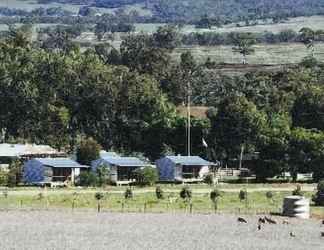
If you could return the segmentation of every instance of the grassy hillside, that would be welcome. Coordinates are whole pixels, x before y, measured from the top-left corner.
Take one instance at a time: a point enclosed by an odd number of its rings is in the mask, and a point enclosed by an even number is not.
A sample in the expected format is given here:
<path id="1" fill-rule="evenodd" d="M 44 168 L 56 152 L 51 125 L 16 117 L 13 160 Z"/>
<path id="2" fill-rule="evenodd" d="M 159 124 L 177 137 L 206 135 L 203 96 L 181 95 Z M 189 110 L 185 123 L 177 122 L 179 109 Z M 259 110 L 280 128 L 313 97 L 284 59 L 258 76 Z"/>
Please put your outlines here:
<path id="1" fill-rule="evenodd" d="M 192 25 L 185 25 L 181 30 L 182 33 L 201 32 L 216 32 L 220 33 L 225 32 L 247 32 L 260 33 L 266 31 L 277 33 L 281 31 L 289 29 L 293 30 L 297 32 L 304 27 L 308 27 L 315 30 L 323 29 L 324 25 L 324 16 L 311 16 L 309 17 L 300 17 L 292 18 L 282 23 L 273 24 L 267 23 L 253 26 L 249 26 L 237 27 L 236 23 L 225 25 L 218 29 L 215 25 L 210 29 L 199 29 Z M 136 32 L 147 32 L 151 33 L 157 30 L 157 28 L 164 25 L 163 23 L 145 23 L 141 24 L 136 24 Z"/>
<path id="2" fill-rule="evenodd" d="M 283 64 L 298 63 L 309 54 L 306 48 L 303 44 L 294 43 L 292 44 L 279 44 L 273 45 L 265 44 L 261 44 L 254 46 L 255 50 L 255 54 L 248 56 L 248 62 L 251 64 Z M 212 47 L 196 46 L 194 47 L 190 47 L 180 48 L 176 49 L 175 56 L 177 58 L 184 52 L 190 50 L 191 52 L 198 61 L 203 62 L 209 57 L 214 61 L 221 63 L 242 63 L 242 57 L 240 54 L 232 52 L 232 46 L 218 46 Z M 316 44 L 315 55 L 316 58 L 322 61 L 324 60 L 324 44 Z"/>

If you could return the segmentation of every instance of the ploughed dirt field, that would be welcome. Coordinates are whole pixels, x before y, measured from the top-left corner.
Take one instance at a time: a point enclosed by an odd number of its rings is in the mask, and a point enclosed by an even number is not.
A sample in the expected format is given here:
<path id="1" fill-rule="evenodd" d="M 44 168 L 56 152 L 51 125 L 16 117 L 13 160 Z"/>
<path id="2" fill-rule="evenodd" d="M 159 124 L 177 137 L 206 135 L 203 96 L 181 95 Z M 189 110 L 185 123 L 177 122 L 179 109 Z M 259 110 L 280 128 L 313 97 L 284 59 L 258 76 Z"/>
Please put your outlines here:
<path id="1" fill-rule="evenodd" d="M 102 249 L 205 249 L 286 249 L 323 249 L 324 243 L 324 237 L 321 237 L 321 232 L 324 232 L 324 228 L 319 220 L 306 220 L 288 219 L 289 224 L 283 224 L 285 217 L 271 217 L 279 223 L 275 225 L 265 224 L 258 231 L 257 224 L 259 216 L 242 216 L 248 223 L 239 223 L 236 215 L 201 215 L 179 214 L 132 214 L 80 212 L 63 211 L 18 211 L 0 212 L 0 249 L 31 249 L 35 250 L 54 249 L 87 249 L 91 250 Z"/>

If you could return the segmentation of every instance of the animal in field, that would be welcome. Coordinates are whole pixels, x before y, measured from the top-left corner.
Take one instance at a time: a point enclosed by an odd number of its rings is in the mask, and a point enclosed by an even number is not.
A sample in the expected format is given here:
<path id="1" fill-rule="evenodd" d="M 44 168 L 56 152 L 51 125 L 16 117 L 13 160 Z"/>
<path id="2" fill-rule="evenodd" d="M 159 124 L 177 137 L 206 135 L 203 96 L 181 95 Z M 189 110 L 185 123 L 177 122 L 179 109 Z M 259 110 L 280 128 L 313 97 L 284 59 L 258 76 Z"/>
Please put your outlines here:
<path id="1" fill-rule="evenodd" d="M 321 232 L 321 237 L 324 237 L 324 232 Z"/>
<path id="2" fill-rule="evenodd" d="M 292 232 L 290 232 L 290 237 L 296 237 L 296 235 Z"/>
<path id="3" fill-rule="evenodd" d="M 261 224 L 258 224 L 258 230 L 260 231 L 262 228 Z"/>
<path id="4" fill-rule="evenodd" d="M 267 222 L 270 224 L 276 224 L 278 223 L 274 220 L 265 216 L 266 223 Z"/>
<path id="5" fill-rule="evenodd" d="M 260 217 L 258 220 L 258 223 L 261 224 L 265 224 L 266 223 L 265 219 Z"/>
<path id="6" fill-rule="evenodd" d="M 243 219 L 245 218 L 239 217 L 238 217 L 237 221 L 241 223 L 247 223 L 247 220 Z"/>

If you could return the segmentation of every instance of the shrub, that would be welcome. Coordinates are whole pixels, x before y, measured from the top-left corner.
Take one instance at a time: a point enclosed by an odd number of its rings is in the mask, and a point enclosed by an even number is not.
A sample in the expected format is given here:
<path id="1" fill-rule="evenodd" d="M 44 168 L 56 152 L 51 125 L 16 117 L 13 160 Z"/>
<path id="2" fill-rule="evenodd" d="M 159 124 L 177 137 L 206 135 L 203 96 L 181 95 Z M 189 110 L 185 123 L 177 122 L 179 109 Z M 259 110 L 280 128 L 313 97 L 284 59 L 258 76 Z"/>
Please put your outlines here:
<path id="1" fill-rule="evenodd" d="M 0 171 L 0 186 L 7 186 L 8 182 L 8 173 L 4 171 Z"/>
<path id="2" fill-rule="evenodd" d="M 127 188 L 124 194 L 125 199 L 132 199 L 133 197 L 133 193 L 131 189 L 132 188 Z"/>
<path id="3" fill-rule="evenodd" d="M 156 189 L 156 195 L 157 199 L 163 199 L 164 198 L 163 189 L 162 191 L 161 187 L 157 186 Z"/>
<path id="4" fill-rule="evenodd" d="M 140 168 L 136 170 L 135 169 L 136 180 L 138 184 L 143 185 L 152 185 L 157 182 L 158 178 L 157 170 L 155 168 L 149 167 L 143 167 L 145 168 Z"/>
<path id="5" fill-rule="evenodd" d="M 214 182 L 214 178 L 212 174 L 208 174 L 204 176 L 204 183 L 209 184 L 207 185 L 212 185 Z"/>
<path id="6" fill-rule="evenodd" d="M 101 206 L 100 201 L 104 198 L 104 194 L 100 192 L 96 192 L 95 194 L 95 198 L 97 201 L 97 208 L 98 214 L 101 210 Z"/>
<path id="7" fill-rule="evenodd" d="M 9 171 L 7 174 L 7 186 L 12 187 L 17 186 L 20 181 L 22 174 L 22 165 L 20 161 L 18 160 L 14 160 L 9 166 Z"/>
<path id="8" fill-rule="evenodd" d="M 273 192 L 269 191 L 267 191 L 266 194 L 265 193 L 267 199 L 271 202 L 273 202 L 273 198 L 274 196 Z"/>
<path id="9" fill-rule="evenodd" d="M 298 184 L 295 190 L 293 190 L 292 195 L 299 196 L 303 196 L 303 192 L 302 192 L 300 184 L 299 186 Z"/>
<path id="10" fill-rule="evenodd" d="M 81 172 L 80 177 L 79 175 L 79 180 L 78 185 L 83 186 L 97 186 L 98 184 L 98 178 L 96 174 L 92 172 Z"/>
<path id="11" fill-rule="evenodd" d="M 192 197 L 192 192 L 189 187 L 186 186 L 185 188 L 184 186 L 180 192 L 180 196 L 183 200 L 188 201 L 190 201 Z"/>
<path id="12" fill-rule="evenodd" d="M 317 191 L 315 195 L 313 195 L 312 199 L 316 206 L 324 206 L 324 179 L 319 182 L 317 187 Z"/>
<path id="13" fill-rule="evenodd" d="M 273 193 L 271 191 L 267 191 L 269 192 L 266 192 L 266 198 L 268 199 L 272 199 L 273 197 Z"/>
<path id="14" fill-rule="evenodd" d="M 44 194 L 42 193 L 38 193 L 37 198 L 39 200 L 43 200 L 44 198 Z"/>
<path id="15" fill-rule="evenodd" d="M 222 195 L 220 191 L 221 190 L 215 189 L 213 190 L 212 190 L 210 194 L 210 200 L 211 198 L 212 202 L 216 202 L 218 198 L 220 198 Z"/>
<path id="16" fill-rule="evenodd" d="M 77 149 L 76 155 L 77 157 L 77 161 L 81 164 L 86 165 L 90 165 L 91 163 L 91 161 L 98 159 L 100 155 L 101 146 L 95 140 L 91 138 L 89 138 L 82 141 Z"/>
<path id="17" fill-rule="evenodd" d="M 216 212 L 218 208 L 218 199 L 222 196 L 220 191 L 221 190 L 215 189 L 211 191 L 210 196 L 211 201 L 214 203 L 214 207 L 215 211 Z"/>
<path id="18" fill-rule="evenodd" d="M 240 190 L 239 194 L 239 198 L 241 202 L 247 199 L 247 190 L 242 190 L 244 189 Z"/>
<path id="19" fill-rule="evenodd" d="M 102 166 L 97 167 L 96 171 L 97 179 L 97 185 L 101 187 L 102 186 L 106 186 L 104 185 L 109 184 L 110 180 L 109 170 L 108 166 L 104 165 L 100 165 Z"/>
<path id="20" fill-rule="evenodd" d="M 100 192 L 96 192 L 95 195 L 95 199 L 99 201 L 100 200 L 104 198 L 104 194 Z"/>

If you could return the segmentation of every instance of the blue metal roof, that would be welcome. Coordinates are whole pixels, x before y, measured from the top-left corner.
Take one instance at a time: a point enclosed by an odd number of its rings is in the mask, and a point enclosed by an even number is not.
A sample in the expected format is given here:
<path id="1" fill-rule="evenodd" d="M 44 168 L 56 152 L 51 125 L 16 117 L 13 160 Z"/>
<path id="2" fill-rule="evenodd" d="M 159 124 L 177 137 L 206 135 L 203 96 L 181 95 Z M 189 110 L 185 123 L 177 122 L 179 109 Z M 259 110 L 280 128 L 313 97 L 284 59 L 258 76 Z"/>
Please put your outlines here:
<path id="1" fill-rule="evenodd" d="M 75 161 L 72 160 L 68 158 L 38 158 L 34 159 L 36 160 L 44 165 L 56 168 L 87 168 L 88 166 L 81 165 Z"/>
<path id="2" fill-rule="evenodd" d="M 178 164 L 190 166 L 208 166 L 215 165 L 214 163 L 207 161 L 198 156 L 167 156 L 165 157 L 169 159 L 176 164 Z"/>
<path id="3" fill-rule="evenodd" d="M 148 164 L 135 157 L 122 157 L 118 156 L 120 157 L 103 157 L 101 158 L 109 164 L 112 165 L 128 167 L 134 166 L 132 167 L 143 167 L 148 165 Z"/>

